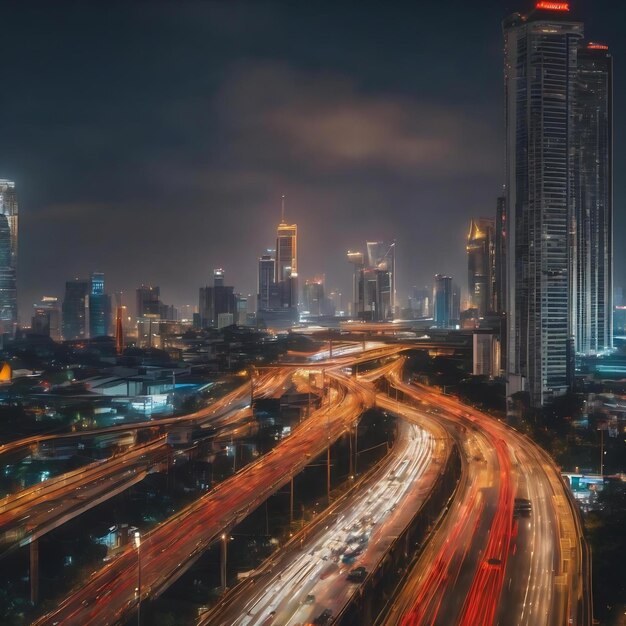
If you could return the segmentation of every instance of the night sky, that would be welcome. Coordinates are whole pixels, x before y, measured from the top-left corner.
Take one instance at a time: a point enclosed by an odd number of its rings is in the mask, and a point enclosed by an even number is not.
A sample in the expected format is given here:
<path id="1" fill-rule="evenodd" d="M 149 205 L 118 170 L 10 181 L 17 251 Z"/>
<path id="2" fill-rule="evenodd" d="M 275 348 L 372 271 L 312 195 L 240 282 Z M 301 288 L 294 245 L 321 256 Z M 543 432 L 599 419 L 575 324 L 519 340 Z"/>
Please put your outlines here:
<path id="1" fill-rule="evenodd" d="M 165 303 L 197 305 L 198 287 L 212 281 L 212 267 L 225 267 L 227 283 L 244 293 L 256 292 L 256 260 L 266 246 L 273 248 L 282 192 L 287 196 L 287 219 L 298 223 L 300 278 L 326 273 L 328 288 L 339 286 L 348 297 L 350 269 L 344 252 L 362 248 L 366 239 L 397 239 L 399 294 L 403 303 L 410 285 L 431 284 L 434 272 L 450 273 L 466 289 L 465 239 L 470 216 L 492 216 L 503 180 L 502 17 L 529 4 L 506 0 L 370 2 L 43 2 L 0 2 L 2 78 L 0 102 L 0 176 L 17 181 L 20 207 L 19 299 L 21 321 L 28 321 L 32 304 L 44 294 L 62 296 L 66 279 L 104 270 L 109 292 L 124 289 L 126 301 L 134 305 L 134 289 L 142 282 L 160 285 Z M 588 39 L 609 43 L 615 58 L 615 285 L 625 283 L 626 185 L 624 181 L 626 88 L 626 3 L 621 0 L 579 0 Z"/>

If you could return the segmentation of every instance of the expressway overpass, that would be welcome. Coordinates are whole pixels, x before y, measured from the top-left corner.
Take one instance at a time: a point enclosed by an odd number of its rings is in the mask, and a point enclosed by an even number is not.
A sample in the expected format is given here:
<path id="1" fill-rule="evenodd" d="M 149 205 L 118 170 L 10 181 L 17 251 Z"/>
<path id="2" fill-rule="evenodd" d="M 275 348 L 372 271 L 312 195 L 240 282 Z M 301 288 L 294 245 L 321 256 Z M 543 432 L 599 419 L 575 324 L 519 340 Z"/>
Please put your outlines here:
<path id="1" fill-rule="evenodd" d="M 142 537 L 141 597 L 157 596 L 189 568 L 202 552 L 285 484 L 314 458 L 322 453 L 354 424 L 363 411 L 374 404 L 374 392 L 347 377 L 327 370 L 326 375 L 330 383 L 329 404 L 316 411 L 270 452 L 249 465 L 177 514 Z M 57 609 L 37 620 L 34 624 L 107 624 L 122 620 L 137 608 L 138 598 L 135 589 L 138 563 L 136 551 L 129 546 L 123 553 L 92 576 L 87 582 L 64 600 Z M 368 350 L 369 360 L 376 360 L 399 352 L 399 348 Z M 337 359 L 342 366 L 356 357 Z M 359 360 L 368 360 L 367 355 L 360 355 Z"/>
<path id="2" fill-rule="evenodd" d="M 444 516 L 381 624 L 390 625 L 446 624 L 555 625 L 567 624 L 590 626 L 592 618 L 589 560 L 578 512 L 554 462 L 533 442 L 500 422 L 473 408 L 424 386 L 408 386 L 395 374 L 389 379 L 403 396 L 419 407 L 411 410 L 438 416 L 464 451 L 466 470 L 449 514 Z M 528 498 L 532 504 L 532 517 L 513 520 L 513 501 L 515 497 Z"/>
<path id="3" fill-rule="evenodd" d="M 427 416 L 410 422 L 402 420 L 399 425 L 397 439 L 389 454 L 345 495 L 296 536 L 252 575 L 230 592 L 220 604 L 199 619 L 198 626 L 252 626 L 270 623 L 290 625 L 310 623 L 326 609 L 336 616 L 344 614 L 355 604 L 361 604 L 364 585 L 372 586 L 381 579 L 380 569 L 395 567 L 389 554 L 393 547 L 403 554 L 413 542 L 411 534 L 404 534 L 431 494 L 450 458 L 452 442 L 438 423 Z M 362 581 L 347 580 L 348 573 L 357 566 L 365 568 L 367 573 Z M 359 619 L 370 610 L 367 604 L 358 607 Z M 346 556 L 352 551 L 360 552 L 353 559 Z"/>

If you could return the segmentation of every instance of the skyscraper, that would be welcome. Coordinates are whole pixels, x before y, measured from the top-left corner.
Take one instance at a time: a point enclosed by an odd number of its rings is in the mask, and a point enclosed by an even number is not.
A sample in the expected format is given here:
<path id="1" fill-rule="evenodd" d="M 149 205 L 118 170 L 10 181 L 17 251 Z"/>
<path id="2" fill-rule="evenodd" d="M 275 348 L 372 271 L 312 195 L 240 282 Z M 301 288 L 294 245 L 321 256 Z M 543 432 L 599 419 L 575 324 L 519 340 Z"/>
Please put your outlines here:
<path id="1" fill-rule="evenodd" d="M 17 323 L 17 286 L 16 281 L 18 242 L 18 207 L 15 183 L 4 179 L 0 179 L 0 333 L 14 334 Z"/>
<path id="2" fill-rule="evenodd" d="M 493 309 L 493 298 L 495 278 L 495 258 L 494 223 L 493 219 L 481 218 L 477 220 L 471 220 L 466 249 L 468 257 L 468 288 L 470 307 L 477 309 L 479 317 L 483 317 Z"/>
<path id="3" fill-rule="evenodd" d="M 88 334 L 87 321 L 87 313 L 88 299 L 90 291 L 90 281 L 76 278 L 72 281 L 66 281 L 65 295 L 62 306 L 62 318 L 63 338 L 66 340 L 86 339 Z"/>
<path id="4" fill-rule="evenodd" d="M 529 15 L 515 14 L 504 21 L 507 161 L 506 176 L 507 340 L 506 353 L 509 394 L 526 388 L 535 407 L 566 391 L 573 378 L 575 353 L 596 354 L 612 347 L 612 65 L 606 46 L 595 44 L 582 45 L 583 24 L 571 17 L 568 2 L 538 1 Z"/>
<path id="5" fill-rule="evenodd" d="M 104 274 L 99 272 L 94 272 L 91 276 L 89 296 L 89 335 L 91 338 L 109 335 L 110 325 L 111 304 L 109 295 L 105 293 L 104 284 Z"/>
<path id="6" fill-rule="evenodd" d="M 160 309 L 161 305 L 160 296 L 160 288 L 157 286 L 146 286 L 142 284 L 136 291 L 136 312 L 137 318 L 139 318 L 151 316 L 156 318 L 160 316 Z"/>
<path id="7" fill-rule="evenodd" d="M 573 158 L 574 162 L 573 201 L 575 239 L 573 243 L 574 255 L 572 293 L 576 352 L 587 355 L 598 354 L 611 349 L 613 344 L 612 301 L 612 225 L 613 221 L 612 186 L 612 58 L 605 44 L 589 43 L 580 47 L 578 52 L 574 115 L 574 141 Z"/>
<path id="8" fill-rule="evenodd" d="M 505 68 L 506 157 L 507 265 L 508 348 L 507 352 L 508 394 L 527 389 L 533 405 L 539 405 L 567 390 L 571 375 L 570 262 L 570 206 L 574 164 L 570 154 L 574 139 L 572 125 L 577 77 L 577 52 L 584 25 L 569 18 L 567 3 L 539 1 L 529 15 L 515 14 L 504 20 Z"/>
<path id="9" fill-rule="evenodd" d="M 235 303 L 234 287 L 224 285 L 224 270 L 220 268 L 213 271 L 214 282 L 213 286 L 206 286 L 199 289 L 199 309 L 201 324 L 202 328 L 217 327 L 220 314 L 229 314 L 234 316 L 236 308 Z"/>
<path id="10" fill-rule="evenodd" d="M 277 229 L 275 268 L 275 284 L 279 286 L 280 296 L 280 308 L 291 312 L 294 316 L 297 314 L 298 284 L 297 251 L 297 224 L 288 225 L 285 221 L 284 208 L 284 195 L 282 202 L 281 221 Z"/>
<path id="11" fill-rule="evenodd" d="M 395 242 L 389 245 L 382 242 L 367 242 L 367 256 L 360 252 L 349 251 L 347 255 L 349 262 L 353 264 L 353 307 L 352 316 L 366 321 L 381 321 L 394 319 L 395 315 Z"/>
<path id="12" fill-rule="evenodd" d="M 454 303 L 452 277 L 436 274 L 433 289 L 433 320 L 435 325 L 440 328 L 446 328 L 450 327 L 453 314 Z"/>
<path id="13" fill-rule="evenodd" d="M 260 257 L 258 263 L 258 277 L 257 308 L 258 311 L 266 311 L 273 308 L 270 298 L 271 288 L 275 280 L 275 259 L 272 250 L 267 250 L 265 254 Z"/>
<path id="14" fill-rule="evenodd" d="M 31 332 L 35 334 L 48 336 L 55 341 L 61 341 L 61 316 L 58 304 L 58 298 L 50 296 L 44 296 L 39 304 L 34 305 L 34 311 L 31 322 Z"/>

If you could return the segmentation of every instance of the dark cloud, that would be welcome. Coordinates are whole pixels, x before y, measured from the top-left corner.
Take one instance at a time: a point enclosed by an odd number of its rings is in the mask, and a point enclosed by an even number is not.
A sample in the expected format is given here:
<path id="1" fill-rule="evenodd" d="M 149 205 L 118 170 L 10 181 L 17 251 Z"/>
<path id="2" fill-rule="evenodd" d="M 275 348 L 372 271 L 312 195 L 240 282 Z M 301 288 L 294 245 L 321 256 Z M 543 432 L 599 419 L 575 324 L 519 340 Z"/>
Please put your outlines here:
<path id="1" fill-rule="evenodd" d="M 178 304 L 197 302 L 197 288 L 210 278 L 211 267 L 225 266 L 229 280 L 244 292 L 254 292 L 257 254 L 273 243 L 281 193 L 287 193 L 288 218 L 297 222 L 301 233 L 300 275 L 326 274 L 330 285 L 349 289 L 349 269 L 344 252 L 372 238 L 398 239 L 400 287 L 429 282 L 436 271 L 449 272 L 465 283 L 464 237 L 470 216 L 493 214 L 503 175 L 501 17 L 525 4 L 497 0 L 399 3 L 183 2 L 66 2 L 16 2 L 3 5 L 3 86 L 0 116 L 0 176 L 17 180 L 21 207 L 20 303 L 25 320 L 32 302 L 45 293 L 62 294 L 64 280 L 96 270 L 105 271 L 110 290 L 132 290 L 141 282 L 160 283 L 165 300 Z M 619 116 L 626 96 L 618 68 L 626 53 L 614 1 L 584 1 L 583 6 L 593 38 L 609 42 L 616 56 L 616 246 L 623 237 L 626 225 L 621 209 L 626 192 L 619 173 L 624 156 L 624 126 Z M 615 281 L 623 280 L 624 253 L 619 246 Z"/>

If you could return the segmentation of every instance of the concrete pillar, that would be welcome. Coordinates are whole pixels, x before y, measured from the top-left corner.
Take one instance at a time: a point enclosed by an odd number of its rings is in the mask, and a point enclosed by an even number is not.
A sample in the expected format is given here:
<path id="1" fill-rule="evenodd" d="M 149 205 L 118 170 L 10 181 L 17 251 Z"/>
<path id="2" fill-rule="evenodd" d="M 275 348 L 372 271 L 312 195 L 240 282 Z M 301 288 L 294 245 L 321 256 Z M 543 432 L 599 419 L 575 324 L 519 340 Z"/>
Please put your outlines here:
<path id="1" fill-rule="evenodd" d="M 39 553 L 38 538 L 30 542 L 30 599 L 32 603 L 36 605 L 38 603 L 39 589 Z"/>

